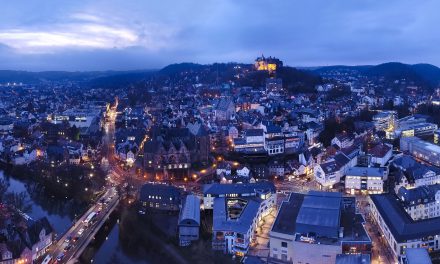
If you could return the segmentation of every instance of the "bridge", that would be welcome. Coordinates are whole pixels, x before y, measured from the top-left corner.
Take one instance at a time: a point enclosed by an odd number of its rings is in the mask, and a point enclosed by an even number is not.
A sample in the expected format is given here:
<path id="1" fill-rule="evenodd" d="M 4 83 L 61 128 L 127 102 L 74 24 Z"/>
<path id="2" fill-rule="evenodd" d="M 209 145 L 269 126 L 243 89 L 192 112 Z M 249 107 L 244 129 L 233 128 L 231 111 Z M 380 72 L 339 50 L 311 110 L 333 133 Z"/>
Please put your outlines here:
<path id="1" fill-rule="evenodd" d="M 108 219 L 111 213 L 116 209 L 118 204 L 119 204 L 120 198 L 114 188 L 110 188 L 100 198 L 84 215 L 80 217 L 70 229 L 62 236 L 58 239 L 57 243 L 52 246 L 52 249 L 49 254 L 50 254 L 55 262 L 59 256 L 63 256 L 61 260 L 55 263 L 76 263 L 83 252 L 94 238 L 96 234 Z M 85 219 L 93 212 L 97 213 L 93 220 L 89 223 L 85 223 Z"/>

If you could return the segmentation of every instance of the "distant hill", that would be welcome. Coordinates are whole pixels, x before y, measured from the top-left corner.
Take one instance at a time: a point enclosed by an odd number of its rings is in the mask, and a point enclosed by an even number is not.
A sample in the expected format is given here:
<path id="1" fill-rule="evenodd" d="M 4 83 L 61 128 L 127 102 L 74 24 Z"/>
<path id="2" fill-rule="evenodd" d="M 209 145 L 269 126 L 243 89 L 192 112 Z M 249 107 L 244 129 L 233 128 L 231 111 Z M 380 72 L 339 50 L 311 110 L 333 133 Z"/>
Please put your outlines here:
<path id="1" fill-rule="evenodd" d="M 342 65 L 321 67 L 312 71 L 322 76 L 326 76 L 335 72 L 335 71 L 348 73 L 347 72 L 357 73 L 365 76 L 383 78 L 391 82 L 395 80 L 400 80 L 405 79 L 408 83 L 412 83 L 423 86 L 428 88 L 432 88 L 440 85 L 440 68 L 430 64 L 415 64 L 413 65 L 396 62 L 389 62 L 373 66 L 369 65 L 359 66 L 346 66 Z"/>
<path id="2" fill-rule="evenodd" d="M 354 66 L 338 65 L 335 65 L 331 66 L 315 67 L 311 69 L 309 69 L 309 70 L 321 75 L 322 74 L 327 74 L 330 72 L 334 71 L 347 72 L 352 71 L 363 72 L 367 70 L 372 67 L 374 66 L 370 65 L 364 65 Z"/>
<path id="3" fill-rule="evenodd" d="M 79 72 L 55 71 L 32 72 L 24 71 L 0 70 L 0 83 L 4 83 L 11 82 L 32 84 L 49 81 L 71 81 L 82 82 L 96 86 L 99 85 L 104 85 L 113 84 L 113 85 L 129 83 L 135 81 L 145 78 L 153 71 L 101 71 Z"/>
<path id="4" fill-rule="evenodd" d="M 174 64 L 171 64 L 161 69 L 158 73 L 160 74 L 169 75 L 176 74 L 181 72 L 194 71 L 198 71 L 203 69 L 204 68 L 208 67 L 207 65 L 203 65 L 194 63 L 178 63 Z"/>
<path id="5" fill-rule="evenodd" d="M 157 72 L 152 70 L 150 71 L 141 71 L 119 72 L 113 72 L 112 74 L 99 77 L 95 77 L 87 82 L 90 86 L 94 87 L 98 87 L 111 88 L 125 86 L 133 83 L 142 81 L 147 79 Z"/>
<path id="6" fill-rule="evenodd" d="M 411 66 L 414 71 L 425 80 L 429 82 L 430 84 L 434 86 L 438 86 L 440 83 L 440 68 L 430 64 L 415 64 Z"/>

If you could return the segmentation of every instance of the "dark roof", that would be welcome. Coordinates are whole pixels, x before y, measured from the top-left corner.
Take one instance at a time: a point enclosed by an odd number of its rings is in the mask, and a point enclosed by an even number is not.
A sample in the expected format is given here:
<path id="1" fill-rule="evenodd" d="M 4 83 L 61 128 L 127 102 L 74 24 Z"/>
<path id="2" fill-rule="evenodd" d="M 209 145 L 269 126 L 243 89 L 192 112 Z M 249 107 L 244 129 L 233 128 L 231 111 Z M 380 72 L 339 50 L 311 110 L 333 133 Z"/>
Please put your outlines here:
<path id="1" fill-rule="evenodd" d="M 297 217 L 296 222 L 297 227 L 297 231 L 301 233 L 307 233 L 310 231 L 306 231 L 312 226 L 319 227 L 326 227 L 339 228 L 340 224 L 340 213 L 341 207 L 342 197 L 341 193 L 326 192 L 310 191 L 305 197 Z M 314 230 L 317 228 L 311 228 Z"/>
<path id="2" fill-rule="evenodd" d="M 172 200 L 176 201 L 174 200 L 180 200 L 181 192 L 181 190 L 175 186 L 162 184 L 157 184 L 147 183 L 142 186 L 140 192 L 140 199 L 143 200 L 149 200 L 148 195 L 172 197 L 177 198 Z"/>
<path id="3" fill-rule="evenodd" d="M 267 133 L 281 133 L 281 127 L 274 125 L 269 125 L 265 128 L 267 128 Z"/>
<path id="4" fill-rule="evenodd" d="M 382 158 L 383 157 L 393 148 L 388 145 L 384 144 L 378 144 L 369 151 L 369 154 L 373 155 L 373 156 Z"/>
<path id="5" fill-rule="evenodd" d="M 268 181 L 260 181 L 255 183 L 237 184 L 221 184 L 217 183 L 211 184 L 205 184 L 203 187 L 203 191 L 204 195 L 207 194 L 217 195 L 224 194 L 231 194 L 231 193 L 235 194 L 252 193 L 258 190 L 265 191 L 269 191 L 275 194 L 275 187 L 273 183 Z"/>
<path id="6" fill-rule="evenodd" d="M 340 166 L 334 161 L 330 161 L 325 163 L 320 164 L 321 167 L 326 174 L 328 174 L 339 170 L 340 168 Z"/>
<path id="7" fill-rule="evenodd" d="M 417 204 L 426 203 L 424 200 L 426 199 L 427 201 L 431 202 L 435 201 L 435 197 L 436 193 L 440 191 L 440 184 L 433 184 L 435 185 L 430 185 L 420 186 L 416 188 L 410 189 L 406 189 L 405 187 L 401 187 L 398 191 L 398 195 L 402 201 L 404 203 L 408 205 L 413 204 L 413 205 Z"/>
<path id="8" fill-rule="evenodd" d="M 294 234 L 296 229 L 296 223 L 295 219 L 296 219 L 304 199 L 304 195 L 297 193 L 291 193 L 288 200 L 282 203 L 278 214 L 274 223 L 271 231 L 276 232 L 288 234 Z"/>
<path id="9" fill-rule="evenodd" d="M 263 129 L 247 129 L 245 132 L 246 136 L 263 136 L 264 134 L 264 133 Z"/>
<path id="10" fill-rule="evenodd" d="M 339 153 L 334 156 L 334 158 L 335 162 L 340 166 L 342 167 L 343 166 L 350 162 L 350 160 L 346 155 L 342 153 Z"/>
<path id="11" fill-rule="evenodd" d="M 404 210 L 399 200 L 395 195 L 389 194 L 379 194 L 369 196 L 397 242 L 403 242 L 406 240 L 418 239 L 429 236 L 440 234 L 440 218 L 433 218 L 415 221 L 411 219 L 409 215 Z"/>
<path id="12" fill-rule="evenodd" d="M 40 232 L 44 229 L 46 234 L 47 235 L 53 232 L 53 229 L 48 220 L 46 217 L 44 217 L 40 219 L 35 221 L 30 221 L 27 231 L 31 245 L 33 245 L 40 241 L 40 237 L 39 239 Z"/>

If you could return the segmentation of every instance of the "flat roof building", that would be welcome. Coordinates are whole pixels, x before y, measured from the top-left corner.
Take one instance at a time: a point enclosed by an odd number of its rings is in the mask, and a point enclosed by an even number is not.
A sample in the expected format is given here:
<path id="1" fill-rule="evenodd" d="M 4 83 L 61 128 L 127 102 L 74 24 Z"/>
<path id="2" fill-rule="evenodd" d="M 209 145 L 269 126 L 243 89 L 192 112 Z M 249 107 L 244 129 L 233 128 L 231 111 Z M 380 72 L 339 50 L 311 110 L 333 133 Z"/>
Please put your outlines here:
<path id="1" fill-rule="evenodd" d="M 288 200 L 283 201 L 278 214 L 270 232 L 270 252 L 269 259 L 275 262 L 280 261 L 294 263 L 335 263 L 337 255 L 352 252 L 370 254 L 371 250 L 371 240 L 367 234 L 363 226 L 364 220 L 360 214 L 356 214 L 355 205 L 355 198 L 351 197 L 342 197 L 341 193 L 310 191 L 307 195 L 291 193 Z"/>
<path id="2" fill-rule="evenodd" d="M 420 139 L 416 137 L 407 137 L 405 138 L 401 138 L 400 143 L 400 147 L 401 151 L 405 151 L 409 153 L 413 156 L 429 163 L 436 166 L 440 166 L 440 146 L 428 142 Z"/>

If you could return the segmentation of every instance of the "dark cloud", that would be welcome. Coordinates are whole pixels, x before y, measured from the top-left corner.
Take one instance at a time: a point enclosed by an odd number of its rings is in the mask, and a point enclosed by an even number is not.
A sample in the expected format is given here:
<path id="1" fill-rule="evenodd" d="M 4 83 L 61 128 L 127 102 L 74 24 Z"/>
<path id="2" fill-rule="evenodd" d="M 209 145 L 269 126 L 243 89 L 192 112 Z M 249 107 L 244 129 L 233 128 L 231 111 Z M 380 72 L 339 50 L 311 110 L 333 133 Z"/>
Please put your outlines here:
<path id="1" fill-rule="evenodd" d="M 262 53 L 279 57 L 287 64 L 295 66 L 306 66 L 340 64 L 373 64 L 390 61 L 400 61 L 410 63 L 426 62 L 440 65 L 440 37 L 436 31 L 440 18 L 437 13 L 440 8 L 440 2 L 431 0 L 418 2 L 406 0 L 374 1 L 311 0 L 307 1 L 236 1 L 232 0 L 216 1 L 173 1 L 169 0 L 155 1 L 117 1 L 113 0 L 81 1 L 61 1 L 49 0 L 44 2 L 31 0 L 27 1 L 12 1 L 2 4 L 2 16 L 0 20 L 0 68 L 6 69 L 49 70 L 100 70 L 113 69 L 117 70 L 159 68 L 167 64 L 185 61 L 204 63 L 237 61 L 249 62 Z"/>

